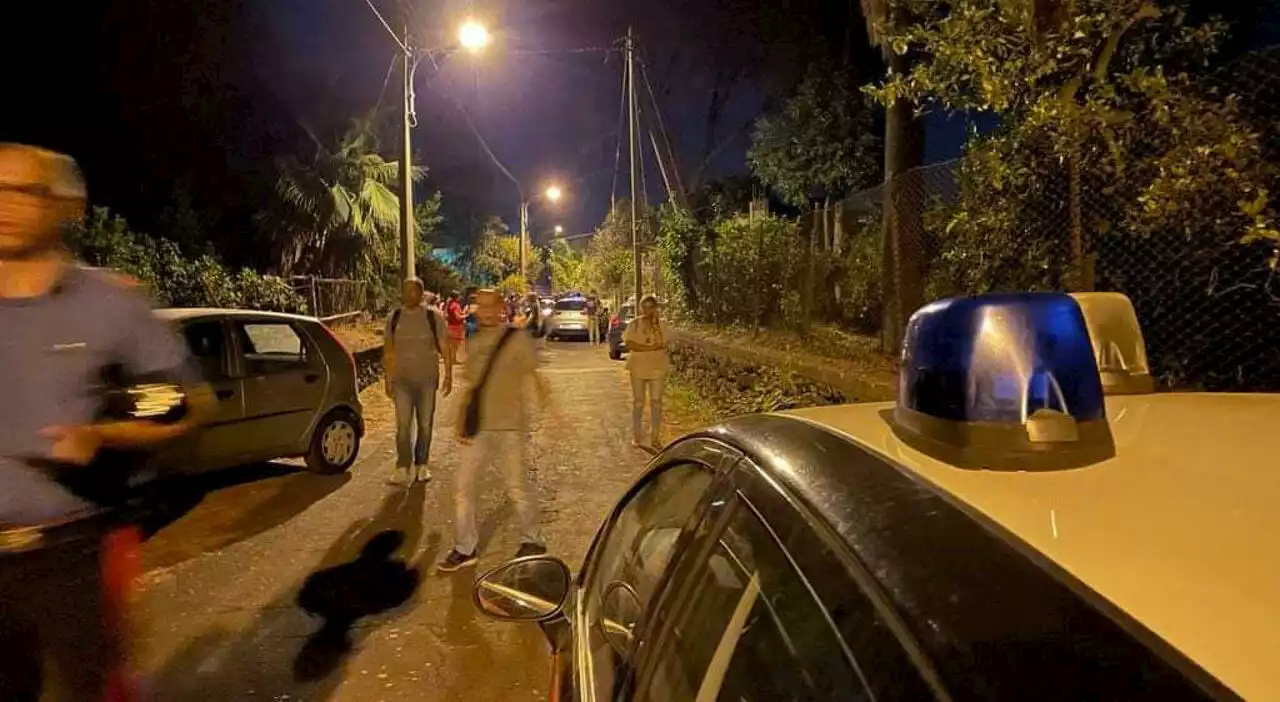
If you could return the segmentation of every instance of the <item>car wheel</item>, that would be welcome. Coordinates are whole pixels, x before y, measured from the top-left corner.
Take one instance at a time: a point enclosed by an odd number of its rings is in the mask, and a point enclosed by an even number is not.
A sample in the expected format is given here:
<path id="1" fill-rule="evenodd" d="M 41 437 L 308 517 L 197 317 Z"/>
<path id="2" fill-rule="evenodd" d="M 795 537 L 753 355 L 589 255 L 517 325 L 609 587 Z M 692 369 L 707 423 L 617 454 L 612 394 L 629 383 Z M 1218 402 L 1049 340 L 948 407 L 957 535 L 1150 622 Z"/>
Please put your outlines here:
<path id="1" fill-rule="evenodd" d="M 327 415 L 318 425 L 312 437 L 310 449 L 306 458 L 307 467 L 317 473 L 335 474 L 346 471 L 353 465 L 359 453 L 360 439 L 357 420 L 349 411 L 335 410 Z"/>

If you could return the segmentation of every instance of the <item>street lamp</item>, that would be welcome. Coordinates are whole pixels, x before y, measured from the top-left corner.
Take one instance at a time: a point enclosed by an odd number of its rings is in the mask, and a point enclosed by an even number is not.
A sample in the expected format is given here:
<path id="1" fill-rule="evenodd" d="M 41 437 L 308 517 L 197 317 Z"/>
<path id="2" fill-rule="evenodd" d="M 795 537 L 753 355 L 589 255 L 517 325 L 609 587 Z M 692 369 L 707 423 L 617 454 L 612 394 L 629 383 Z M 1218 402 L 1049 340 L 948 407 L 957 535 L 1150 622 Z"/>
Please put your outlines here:
<path id="1" fill-rule="evenodd" d="M 520 211 L 520 272 L 521 276 L 527 276 L 527 257 L 526 250 L 528 243 L 529 207 L 531 202 L 523 199 L 523 193 Z M 553 183 L 545 187 L 542 194 L 547 200 L 553 203 L 558 202 L 564 195 L 563 189 L 558 185 Z"/>
<path id="2" fill-rule="evenodd" d="M 554 228 L 554 233 L 558 236 L 562 235 L 564 230 L 562 225 L 556 225 Z"/>
<path id="3" fill-rule="evenodd" d="M 430 50 L 418 49 L 412 45 L 406 20 L 402 37 L 395 32 L 373 3 L 368 2 L 369 8 L 403 53 L 402 150 L 399 173 L 401 182 L 400 213 L 400 249 L 402 278 L 407 279 L 415 275 L 415 246 L 413 230 L 413 221 L 411 129 L 414 125 L 413 87 L 413 77 L 416 66 L 415 51 L 418 57 L 433 54 Z M 476 20 L 468 20 L 459 28 L 458 41 L 463 48 L 474 53 L 491 43 L 491 37 L 487 29 Z"/>
<path id="4" fill-rule="evenodd" d="M 472 53 L 477 52 L 491 43 L 492 38 L 487 28 L 475 20 L 470 18 L 462 24 L 458 34 L 460 45 Z"/>

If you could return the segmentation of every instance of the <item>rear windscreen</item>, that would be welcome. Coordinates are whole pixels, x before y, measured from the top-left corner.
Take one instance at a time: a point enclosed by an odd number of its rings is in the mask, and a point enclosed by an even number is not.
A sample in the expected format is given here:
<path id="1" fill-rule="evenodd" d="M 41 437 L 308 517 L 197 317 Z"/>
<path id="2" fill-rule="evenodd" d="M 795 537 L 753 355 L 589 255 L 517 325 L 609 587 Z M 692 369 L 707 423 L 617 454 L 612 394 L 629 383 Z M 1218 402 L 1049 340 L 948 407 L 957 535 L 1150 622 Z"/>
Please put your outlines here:
<path id="1" fill-rule="evenodd" d="M 555 309 L 558 310 L 581 311 L 585 309 L 587 304 L 585 300 L 563 300 L 555 303 Z"/>

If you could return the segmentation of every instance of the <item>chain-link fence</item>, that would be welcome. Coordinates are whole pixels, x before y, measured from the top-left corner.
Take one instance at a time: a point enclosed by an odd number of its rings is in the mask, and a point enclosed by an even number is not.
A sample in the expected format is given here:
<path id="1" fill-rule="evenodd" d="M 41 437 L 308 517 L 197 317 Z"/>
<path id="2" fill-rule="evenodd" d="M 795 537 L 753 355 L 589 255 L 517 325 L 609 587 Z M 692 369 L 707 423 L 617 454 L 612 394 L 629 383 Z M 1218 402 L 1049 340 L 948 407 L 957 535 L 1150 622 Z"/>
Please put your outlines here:
<path id="1" fill-rule="evenodd" d="M 348 315 L 353 316 L 371 308 L 366 282 L 349 279 L 324 278 L 313 276 L 295 276 L 290 279 L 294 289 L 305 301 L 310 315 L 323 319 Z"/>
<path id="2" fill-rule="evenodd" d="M 878 309 L 887 348 L 895 344 L 907 315 L 926 300 L 995 291 L 1091 290 L 1123 292 L 1135 302 L 1154 372 L 1165 387 L 1235 390 L 1280 390 L 1280 284 L 1276 283 L 1276 212 L 1280 194 L 1280 50 L 1251 53 L 1208 76 L 1185 82 L 1150 113 L 1117 117 L 1114 125 L 1088 125 L 1064 152 L 1060 135 L 1004 128 L 970 146 L 963 159 L 909 171 L 887 186 L 866 191 L 801 220 L 842 262 L 844 272 L 831 294 L 847 320 L 850 305 Z M 855 290 L 849 281 L 877 275 L 881 286 Z M 859 247 L 879 252 L 869 260 L 857 260 Z"/>

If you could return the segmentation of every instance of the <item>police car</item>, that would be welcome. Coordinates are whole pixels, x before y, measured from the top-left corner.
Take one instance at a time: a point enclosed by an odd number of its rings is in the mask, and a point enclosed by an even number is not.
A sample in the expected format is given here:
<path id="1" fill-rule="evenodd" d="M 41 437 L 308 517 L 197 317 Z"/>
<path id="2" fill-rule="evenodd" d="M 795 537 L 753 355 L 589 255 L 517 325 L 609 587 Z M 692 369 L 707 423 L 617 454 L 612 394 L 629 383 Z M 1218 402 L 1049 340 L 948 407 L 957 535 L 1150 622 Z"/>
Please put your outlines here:
<path id="1" fill-rule="evenodd" d="M 477 579 L 473 599 L 482 612 L 499 619 L 540 622 L 553 648 L 553 700 L 1091 700 L 1280 699 L 1280 478 L 1273 445 L 1280 395 L 1153 394 L 1140 332 L 1129 301 L 1118 295 L 1045 294 L 987 295 L 933 303 L 912 316 L 903 346 L 898 400 L 737 418 L 669 445 L 608 516 L 576 578 L 552 555 L 506 562 Z"/>

